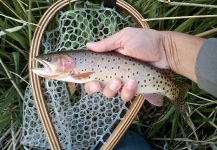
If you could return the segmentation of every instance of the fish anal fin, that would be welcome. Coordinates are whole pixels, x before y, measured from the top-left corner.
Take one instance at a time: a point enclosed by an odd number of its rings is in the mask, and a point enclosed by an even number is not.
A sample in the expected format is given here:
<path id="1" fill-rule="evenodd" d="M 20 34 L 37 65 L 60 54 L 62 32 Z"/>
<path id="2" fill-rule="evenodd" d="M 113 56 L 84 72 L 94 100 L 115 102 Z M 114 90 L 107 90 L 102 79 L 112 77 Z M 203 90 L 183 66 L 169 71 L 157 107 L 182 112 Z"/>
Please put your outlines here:
<path id="1" fill-rule="evenodd" d="M 163 104 L 163 99 L 164 101 L 163 97 L 165 97 L 158 93 L 151 93 L 149 94 L 143 94 L 147 101 L 153 105 L 158 106 L 162 106 Z"/>
<path id="2" fill-rule="evenodd" d="M 90 75 L 94 73 L 95 72 L 88 72 L 84 73 L 78 74 L 73 74 L 72 77 L 79 80 L 86 79 L 90 77 Z"/>
<path id="3" fill-rule="evenodd" d="M 186 115 L 188 111 L 188 108 L 186 103 L 180 104 L 176 102 L 178 101 L 174 101 L 173 104 L 176 109 L 177 110 L 179 110 L 177 111 L 184 115 Z"/>
<path id="4" fill-rule="evenodd" d="M 185 95 L 189 89 L 190 88 L 190 84 L 187 82 L 185 83 L 179 83 L 180 90 L 179 91 L 178 97 L 173 100 L 172 103 L 174 106 L 178 111 L 179 112 L 184 115 L 186 115 L 188 112 L 188 107 L 185 101 Z"/>

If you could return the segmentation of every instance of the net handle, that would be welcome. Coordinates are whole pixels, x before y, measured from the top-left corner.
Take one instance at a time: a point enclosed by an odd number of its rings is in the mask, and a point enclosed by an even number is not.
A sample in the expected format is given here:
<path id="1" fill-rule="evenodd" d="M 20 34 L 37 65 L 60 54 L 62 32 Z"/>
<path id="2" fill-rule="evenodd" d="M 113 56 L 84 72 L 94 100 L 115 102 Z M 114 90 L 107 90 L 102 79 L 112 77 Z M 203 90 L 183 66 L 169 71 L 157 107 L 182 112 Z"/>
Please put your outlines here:
<path id="1" fill-rule="evenodd" d="M 113 149 L 123 135 L 126 131 L 130 125 L 131 124 L 138 113 L 142 106 L 145 101 L 145 99 L 143 95 L 139 95 L 133 100 L 135 101 L 131 104 L 129 109 L 122 120 L 120 122 L 112 133 L 110 137 L 107 140 L 105 144 L 104 143 L 100 149 L 101 150 L 113 150 Z"/>
<path id="2" fill-rule="evenodd" d="M 33 58 L 38 55 L 39 55 L 41 44 L 43 34 L 47 26 L 57 13 L 59 11 L 70 4 L 80 1 L 81 0 L 59 0 L 47 9 L 47 10 L 41 18 L 35 30 L 31 44 L 30 49 L 29 56 L 29 70 L 30 84 L 32 89 L 34 101 L 41 122 L 46 135 L 51 149 L 54 150 L 61 150 L 61 146 L 56 133 L 50 117 L 48 111 L 42 92 L 41 80 L 40 79 L 36 74 L 32 73 L 31 69 L 30 68 L 34 68 L 38 66 L 38 62 L 33 61 Z M 130 14 L 141 28 L 149 28 L 147 23 L 141 20 L 144 19 L 139 12 L 126 2 L 121 0 L 117 0 L 116 6 L 120 9 Z M 135 111 L 131 111 L 132 114 Z M 133 102 L 137 102 L 139 101 L 135 101 Z"/>

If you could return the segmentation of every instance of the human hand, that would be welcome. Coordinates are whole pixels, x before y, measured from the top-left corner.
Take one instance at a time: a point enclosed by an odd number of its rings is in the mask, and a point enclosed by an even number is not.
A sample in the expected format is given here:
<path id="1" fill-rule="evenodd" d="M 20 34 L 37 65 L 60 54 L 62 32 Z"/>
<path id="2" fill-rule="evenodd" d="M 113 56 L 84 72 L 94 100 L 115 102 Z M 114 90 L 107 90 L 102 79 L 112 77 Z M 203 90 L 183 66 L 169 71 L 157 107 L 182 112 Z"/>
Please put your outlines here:
<path id="1" fill-rule="evenodd" d="M 169 68 L 168 64 L 163 48 L 161 40 L 161 36 L 159 32 L 154 30 L 149 29 L 129 28 L 125 28 L 119 32 L 109 37 L 98 42 L 87 43 L 87 48 L 93 51 L 102 52 L 114 50 L 122 54 L 144 61 L 148 62 L 155 66 L 159 68 Z M 122 100 L 127 101 L 131 100 L 135 93 L 136 87 L 136 83 L 133 79 L 128 81 L 122 86 L 121 80 L 116 79 L 112 79 L 103 89 L 103 94 L 110 98 L 117 94 L 117 93 L 121 88 L 121 96 Z M 100 92 L 101 86 L 97 81 L 93 81 L 85 84 L 85 89 L 88 93 L 93 94 L 91 93 Z"/>

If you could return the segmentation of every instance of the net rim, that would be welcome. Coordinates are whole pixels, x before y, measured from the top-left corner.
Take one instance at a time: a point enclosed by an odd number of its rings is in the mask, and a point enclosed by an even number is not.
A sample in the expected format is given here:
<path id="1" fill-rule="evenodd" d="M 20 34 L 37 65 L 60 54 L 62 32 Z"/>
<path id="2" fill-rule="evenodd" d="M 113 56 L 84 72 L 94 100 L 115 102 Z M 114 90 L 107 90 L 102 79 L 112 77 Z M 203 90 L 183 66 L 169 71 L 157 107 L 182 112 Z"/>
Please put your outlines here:
<path id="1" fill-rule="evenodd" d="M 39 55 L 41 44 L 43 33 L 44 33 L 46 28 L 49 23 L 59 11 L 70 4 L 81 1 L 82 0 L 59 0 L 47 9 L 47 10 L 43 15 L 39 21 L 39 22 L 34 32 L 34 34 L 31 42 L 29 56 L 29 63 L 28 61 L 29 69 L 30 85 L 31 85 L 34 101 L 40 119 L 48 140 L 51 149 L 61 149 L 61 146 L 54 128 L 51 119 L 47 110 L 47 108 L 42 92 L 41 80 L 40 79 L 36 74 L 32 73 L 31 68 L 35 68 L 38 64 L 37 62 L 33 61 L 33 58 L 38 55 Z M 111 143 L 107 142 L 104 147 L 106 149 L 112 149 L 115 145 L 115 141 L 117 142 L 119 138 L 123 135 L 124 132 L 130 124 L 138 112 L 144 101 L 144 98 L 141 96 L 137 96 L 131 105 L 131 106 L 128 113 L 127 112 L 124 118 L 125 118 L 125 123 L 118 123 L 123 126 L 118 128 L 120 129 L 113 132 L 117 133 L 115 134 L 117 135 L 113 137 L 118 137 Z M 134 8 L 129 4 L 126 2 L 121 0 L 117 0 L 116 5 L 117 8 L 126 12 L 133 17 L 135 21 L 141 29 L 142 28 L 149 28 L 148 23 L 141 20 L 144 19 L 140 13 Z M 103 0 L 97 0 L 101 2 Z"/>

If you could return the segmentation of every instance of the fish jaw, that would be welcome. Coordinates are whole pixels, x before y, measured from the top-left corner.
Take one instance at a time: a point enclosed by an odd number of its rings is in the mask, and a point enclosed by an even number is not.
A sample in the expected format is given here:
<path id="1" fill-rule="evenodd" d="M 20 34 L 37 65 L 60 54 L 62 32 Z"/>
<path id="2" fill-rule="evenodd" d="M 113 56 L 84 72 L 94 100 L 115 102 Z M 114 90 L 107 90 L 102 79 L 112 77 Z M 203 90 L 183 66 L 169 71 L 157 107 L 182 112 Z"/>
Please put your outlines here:
<path id="1" fill-rule="evenodd" d="M 36 57 L 34 58 L 33 59 L 33 60 L 38 62 L 43 65 L 43 68 L 33 68 L 31 69 L 33 73 L 34 73 L 45 78 L 55 78 L 59 76 L 60 75 L 56 74 L 53 73 L 51 68 L 47 62 L 42 59 Z"/>
<path id="2" fill-rule="evenodd" d="M 35 61 L 39 62 L 42 66 L 41 68 L 31 68 L 32 72 L 40 76 L 45 78 L 56 79 L 63 78 L 67 76 L 67 75 L 71 73 L 71 69 L 70 71 L 66 70 L 64 70 L 65 68 L 63 64 L 64 60 L 63 62 L 61 58 L 59 55 L 40 55 L 42 56 L 38 56 L 34 58 L 33 57 L 33 61 Z M 70 67 L 66 68 L 67 69 Z"/>

